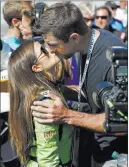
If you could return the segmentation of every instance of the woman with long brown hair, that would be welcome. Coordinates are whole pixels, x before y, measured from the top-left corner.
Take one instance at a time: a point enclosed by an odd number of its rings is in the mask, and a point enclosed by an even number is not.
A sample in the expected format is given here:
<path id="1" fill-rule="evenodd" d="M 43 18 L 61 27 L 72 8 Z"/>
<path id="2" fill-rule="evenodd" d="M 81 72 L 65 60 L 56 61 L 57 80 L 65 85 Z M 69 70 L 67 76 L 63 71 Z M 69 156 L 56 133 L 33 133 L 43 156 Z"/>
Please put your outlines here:
<path id="1" fill-rule="evenodd" d="M 66 61 L 60 61 L 60 58 L 54 54 L 50 53 L 42 44 L 42 46 L 37 42 L 28 41 L 15 50 L 10 57 L 8 65 L 9 84 L 10 90 L 10 110 L 9 115 L 10 135 L 12 143 L 16 146 L 17 153 L 20 159 L 22 164 L 28 167 L 56 167 L 60 165 L 67 167 L 71 166 L 70 165 L 70 159 L 72 136 L 72 127 L 65 125 L 56 125 L 58 124 L 44 125 L 40 124 L 35 121 L 32 116 L 31 108 L 30 108 L 34 100 L 38 99 L 49 91 L 51 91 L 55 93 L 62 98 L 62 99 L 67 107 L 67 104 L 55 85 L 53 83 L 57 80 L 59 80 L 70 74 L 69 69 L 70 69 Z M 47 102 L 54 103 L 50 98 Z"/>

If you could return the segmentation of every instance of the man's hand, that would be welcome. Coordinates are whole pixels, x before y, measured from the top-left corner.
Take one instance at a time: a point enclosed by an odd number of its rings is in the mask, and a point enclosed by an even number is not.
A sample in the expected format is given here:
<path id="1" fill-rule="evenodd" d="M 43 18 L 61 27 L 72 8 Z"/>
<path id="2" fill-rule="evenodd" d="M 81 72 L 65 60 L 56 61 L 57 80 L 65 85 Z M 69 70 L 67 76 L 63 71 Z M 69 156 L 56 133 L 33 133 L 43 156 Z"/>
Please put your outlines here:
<path id="1" fill-rule="evenodd" d="M 60 97 L 58 97 L 55 95 L 51 93 L 50 93 L 46 96 L 49 97 L 52 99 L 53 103 L 47 100 L 48 101 L 35 101 L 33 106 L 31 106 L 32 114 L 33 115 L 35 120 L 40 123 L 66 123 L 70 125 L 78 126 L 92 130 L 98 132 L 104 132 L 103 123 L 105 119 L 105 113 L 99 114 L 90 114 L 82 112 L 78 112 L 73 110 L 67 109 L 63 103 Z"/>
<path id="2" fill-rule="evenodd" d="M 64 119 L 66 116 L 68 111 L 67 110 L 67 109 L 63 103 L 60 97 L 58 97 L 55 95 L 51 93 L 50 93 L 46 96 L 51 98 L 53 102 L 50 102 L 50 100 L 44 101 L 46 100 L 40 101 L 34 101 L 33 105 L 31 106 L 32 114 L 35 120 L 40 123 L 61 123 L 65 122 Z"/>

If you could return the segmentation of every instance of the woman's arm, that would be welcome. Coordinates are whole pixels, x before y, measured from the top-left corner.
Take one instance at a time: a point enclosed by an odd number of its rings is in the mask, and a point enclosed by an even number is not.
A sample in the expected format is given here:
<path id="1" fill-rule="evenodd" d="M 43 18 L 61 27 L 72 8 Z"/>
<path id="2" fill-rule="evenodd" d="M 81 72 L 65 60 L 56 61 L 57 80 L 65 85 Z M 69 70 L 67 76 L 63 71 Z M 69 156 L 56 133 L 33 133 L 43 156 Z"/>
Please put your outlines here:
<path id="1" fill-rule="evenodd" d="M 73 127 L 65 124 L 60 125 L 58 124 L 41 124 L 34 120 L 35 132 L 36 137 L 37 153 L 36 158 L 37 156 L 38 167 L 55 167 L 59 166 L 60 163 L 64 164 L 64 165 L 69 163 L 70 162 L 71 152 L 72 139 Z M 53 104 L 53 101 L 50 99 L 46 99 L 42 101 L 44 101 L 49 104 Z"/>
<path id="2" fill-rule="evenodd" d="M 58 166 L 60 162 L 59 155 L 59 134 L 58 130 L 59 126 L 55 124 L 43 125 L 45 124 L 40 124 L 35 121 L 34 120 L 35 130 L 36 137 L 37 153 L 37 157 L 38 167 L 56 167 Z"/>
<path id="3" fill-rule="evenodd" d="M 58 166 L 60 162 L 59 149 L 59 125 L 53 124 L 41 124 L 37 122 L 34 120 L 35 139 L 36 141 L 36 154 L 35 154 L 37 159 L 38 167 L 56 167 Z M 45 101 L 47 103 L 52 103 L 52 100 L 50 99 L 46 99 L 42 101 Z M 38 97 L 41 98 L 41 96 Z M 32 156 L 32 153 L 31 154 Z"/>

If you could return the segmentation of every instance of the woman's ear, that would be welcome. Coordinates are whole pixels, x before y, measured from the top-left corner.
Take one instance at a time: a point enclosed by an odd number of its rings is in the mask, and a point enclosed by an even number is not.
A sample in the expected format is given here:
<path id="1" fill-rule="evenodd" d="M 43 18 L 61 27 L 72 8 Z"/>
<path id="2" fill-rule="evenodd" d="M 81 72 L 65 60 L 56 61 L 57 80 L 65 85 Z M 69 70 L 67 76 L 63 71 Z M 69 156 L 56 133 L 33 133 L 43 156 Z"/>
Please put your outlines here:
<path id="1" fill-rule="evenodd" d="M 37 72 L 43 71 L 42 67 L 40 65 L 36 65 L 36 64 L 32 66 L 32 71 Z"/>

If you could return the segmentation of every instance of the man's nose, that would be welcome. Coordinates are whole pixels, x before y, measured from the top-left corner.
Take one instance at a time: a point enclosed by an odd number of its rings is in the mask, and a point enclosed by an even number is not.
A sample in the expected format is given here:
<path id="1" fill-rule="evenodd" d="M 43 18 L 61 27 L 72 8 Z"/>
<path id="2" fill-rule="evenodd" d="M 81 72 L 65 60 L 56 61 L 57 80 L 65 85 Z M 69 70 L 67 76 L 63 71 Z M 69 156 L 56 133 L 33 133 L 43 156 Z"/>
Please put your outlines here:
<path id="1" fill-rule="evenodd" d="M 98 21 L 101 21 L 103 19 L 100 17 L 99 16 Z"/>

